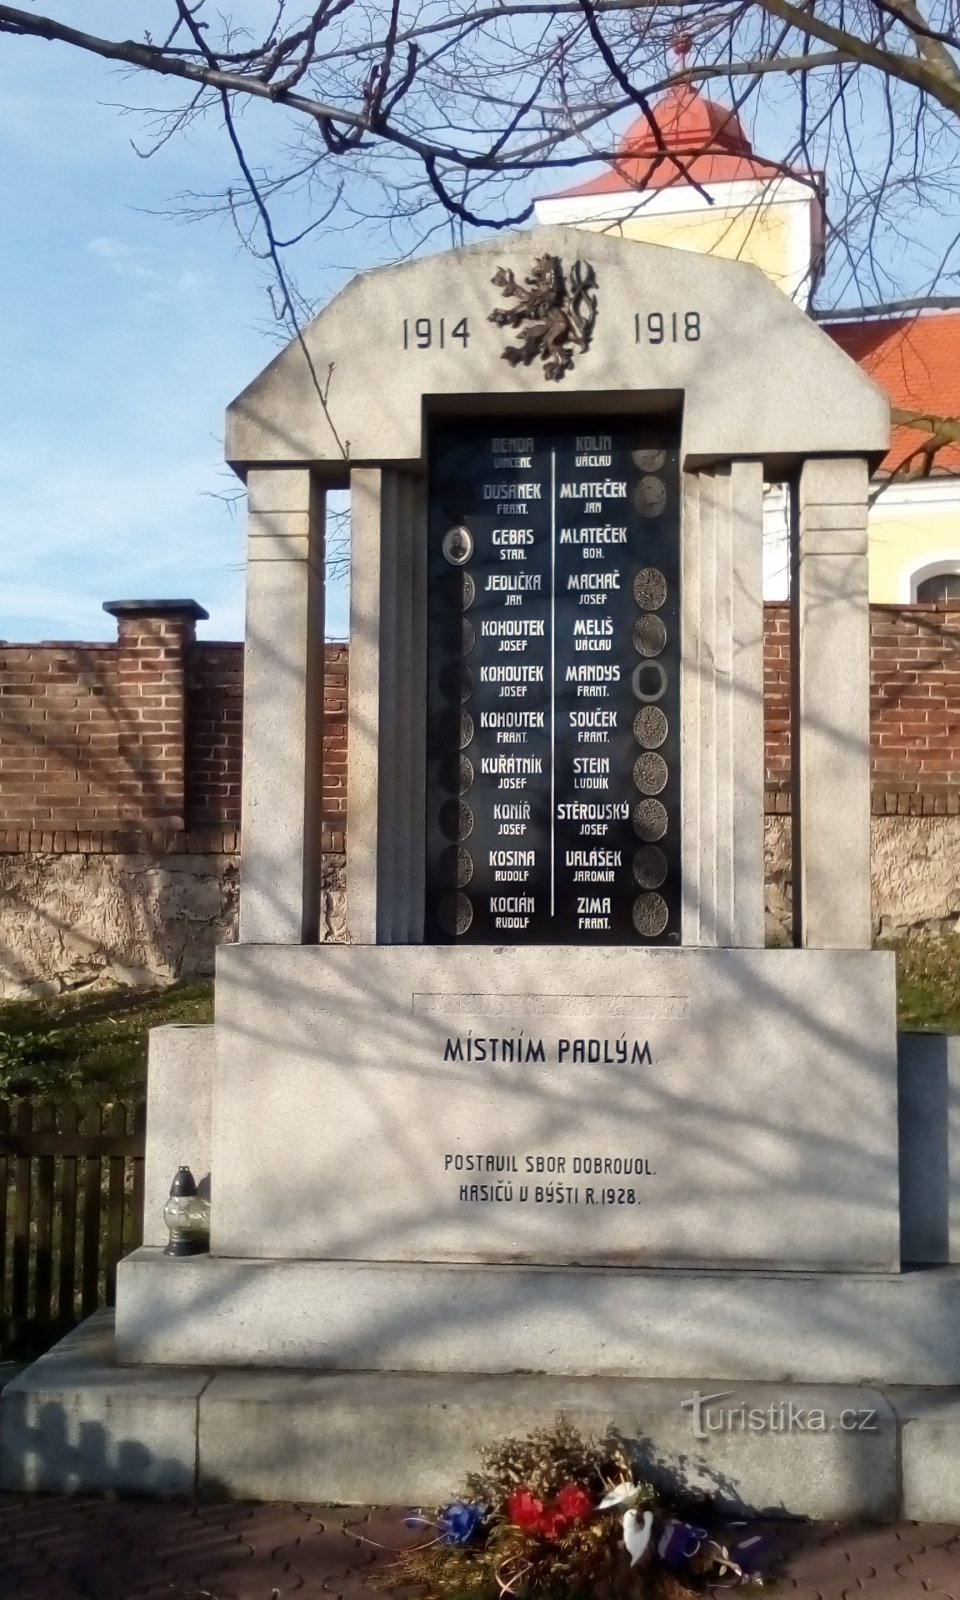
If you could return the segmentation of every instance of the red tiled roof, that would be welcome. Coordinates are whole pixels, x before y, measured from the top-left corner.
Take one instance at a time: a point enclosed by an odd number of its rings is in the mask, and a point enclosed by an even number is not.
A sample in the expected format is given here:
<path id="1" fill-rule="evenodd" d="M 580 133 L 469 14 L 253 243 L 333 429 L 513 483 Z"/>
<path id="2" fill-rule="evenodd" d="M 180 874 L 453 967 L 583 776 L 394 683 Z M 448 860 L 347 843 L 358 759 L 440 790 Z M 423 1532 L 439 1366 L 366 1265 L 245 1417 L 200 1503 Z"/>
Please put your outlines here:
<path id="1" fill-rule="evenodd" d="M 756 156 L 733 109 L 703 97 L 694 86 L 681 86 L 667 92 L 650 110 L 660 135 L 659 141 L 646 115 L 642 114 L 628 127 L 619 144 L 615 160 L 601 175 L 544 198 L 561 198 L 654 189 L 693 182 L 705 186 L 712 183 L 754 179 L 769 179 L 782 174 L 783 169 L 777 164 Z"/>
<path id="2" fill-rule="evenodd" d="M 824 329 L 859 366 L 887 392 L 893 406 L 948 417 L 960 417 L 960 312 L 944 312 L 900 318 L 844 322 L 824 325 Z M 901 425 L 894 425 L 891 435 L 891 447 L 880 470 L 894 470 L 930 436 Z M 933 460 L 933 471 L 960 472 L 960 444 L 949 443 L 938 450 Z"/>

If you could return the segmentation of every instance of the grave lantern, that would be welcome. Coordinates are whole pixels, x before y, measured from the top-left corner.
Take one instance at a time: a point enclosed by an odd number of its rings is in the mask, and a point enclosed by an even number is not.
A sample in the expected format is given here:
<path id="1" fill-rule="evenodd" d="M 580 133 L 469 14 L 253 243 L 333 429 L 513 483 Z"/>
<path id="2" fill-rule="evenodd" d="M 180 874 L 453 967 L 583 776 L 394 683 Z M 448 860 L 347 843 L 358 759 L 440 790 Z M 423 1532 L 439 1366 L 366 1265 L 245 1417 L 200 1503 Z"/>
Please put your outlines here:
<path id="1" fill-rule="evenodd" d="M 206 1253 L 209 1248 L 209 1203 L 198 1195 L 196 1182 L 188 1166 L 180 1166 L 171 1184 L 169 1197 L 163 1209 L 163 1217 L 170 1234 L 169 1240 L 163 1254 L 180 1257 Z"/>

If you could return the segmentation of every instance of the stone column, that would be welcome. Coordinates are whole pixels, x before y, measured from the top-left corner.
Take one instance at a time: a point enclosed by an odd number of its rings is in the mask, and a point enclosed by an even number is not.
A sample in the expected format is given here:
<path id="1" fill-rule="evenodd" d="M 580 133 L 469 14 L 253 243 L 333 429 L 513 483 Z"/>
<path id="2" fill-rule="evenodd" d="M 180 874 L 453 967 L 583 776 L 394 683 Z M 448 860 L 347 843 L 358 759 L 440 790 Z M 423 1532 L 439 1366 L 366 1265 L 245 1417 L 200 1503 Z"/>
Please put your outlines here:
<path id="1" fill-rule="evenodd" d="M 794 519 L 791 601 L 792 660 L 793 900 L 795 944 L 811 948 L 870 948 L 872 933 L 870 899 L 869 615 L 867 569 L 867 464 L 862 458 L 807 460 L 801 471 Z"/>
<path id="2" fill-rule="evenodd" d="M 737 461 L 685 475 L 682 541 L 682 863 L 683 883 L 682 944 L 713 947 L 763 947 L 764 941 L 763 858 L 763 722 L 762 469 L 759 463 Z"/>
<path id="3" fill-rule="evenodd" d="M 418 482 L 408 474 L 377 468 L 355 468 L 351 473 L 351 590 L 347 832 L 347 924 L 352 943 L 405 943 L 414 940 L 422 923 L 424 795 L 425 664 L 423 499 Z"/>
<path id="4" fill-rule="evenodd" d="M 247 480 L 248 502 L 247 589 L 244 682 L 240 938 L 243 943 L 307 944 L 317 939 L 320 899 L 324 626 L 324 497 L 307 468 L 251 469 Z"/>

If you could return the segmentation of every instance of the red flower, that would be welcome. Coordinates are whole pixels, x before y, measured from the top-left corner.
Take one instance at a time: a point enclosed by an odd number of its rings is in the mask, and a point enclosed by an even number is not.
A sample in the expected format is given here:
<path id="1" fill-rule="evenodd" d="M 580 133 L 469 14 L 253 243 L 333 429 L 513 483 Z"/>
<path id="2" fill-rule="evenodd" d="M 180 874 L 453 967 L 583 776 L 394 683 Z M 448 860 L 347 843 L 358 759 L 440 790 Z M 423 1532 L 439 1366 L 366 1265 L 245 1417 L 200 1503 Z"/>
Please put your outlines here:
<path id="1" fill-rule="evenodd" d="M 542 1513 L 537 1530 L 541 1535 L 548 1539 L 557 1540 L 561 1538 L 566 1531 L 569 1519 L 560 1511 L 550 1507 Z"/>
<path id="2" fill-rule="evenodd" d="M 591 1498 L 585 1489 L 578 1484 L 570 1483 L 561 1487 L 554 1500 L 554 1507 L 568 1520 L 581 1520 L 587 1517 L 594 1509 Z"/>
<path id="3" fill-rule="evenodd" d="M 543 1502 L 527 1490 L 515 1490 L 508 1498 L 506 1504 L 506 1513 L 509 1521 L 518 1527 L 532 1532 L 539 1531 L 540 1522 L 544 1512 Z"/>

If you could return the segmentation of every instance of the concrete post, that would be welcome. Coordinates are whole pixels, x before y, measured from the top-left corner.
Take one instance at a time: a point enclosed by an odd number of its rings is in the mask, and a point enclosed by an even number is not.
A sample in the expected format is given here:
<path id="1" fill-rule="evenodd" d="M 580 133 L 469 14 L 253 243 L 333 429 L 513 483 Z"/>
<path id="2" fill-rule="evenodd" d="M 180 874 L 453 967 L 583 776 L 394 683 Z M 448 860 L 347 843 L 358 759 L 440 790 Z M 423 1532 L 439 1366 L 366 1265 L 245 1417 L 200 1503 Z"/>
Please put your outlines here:
<path id="1" fill-rule="evenodd" d="M 737 462 L 685 475 L 682 558 L 682 778 L 683 944 L 704 947 L 762 947 L 764 942 L 763 865 L 763 734 L 762 469 L 757 462 Z"/>
<path id="2" fill-rule="evenodd" d="M 871 943 L 870 874 L 869 629 L 867 566 L 867 465 L 864 459 L 810 459 L 802 467 L 794 523 L 791 599 L 793 666 L 792 766 L 793 770 L 793 903 L 795 944 L 810 948 L 830 949 L 869 948 Z"/>
<path id="3" fill-rule="evenodd" d="M 240 940 L 247 943 L 294 944 L 314 942 L 317 938 L 320 900 L 324 622 L 324 497 L 307 468 L 253 469 L 248 474 L 247 602 L 244 683 Z"/>

